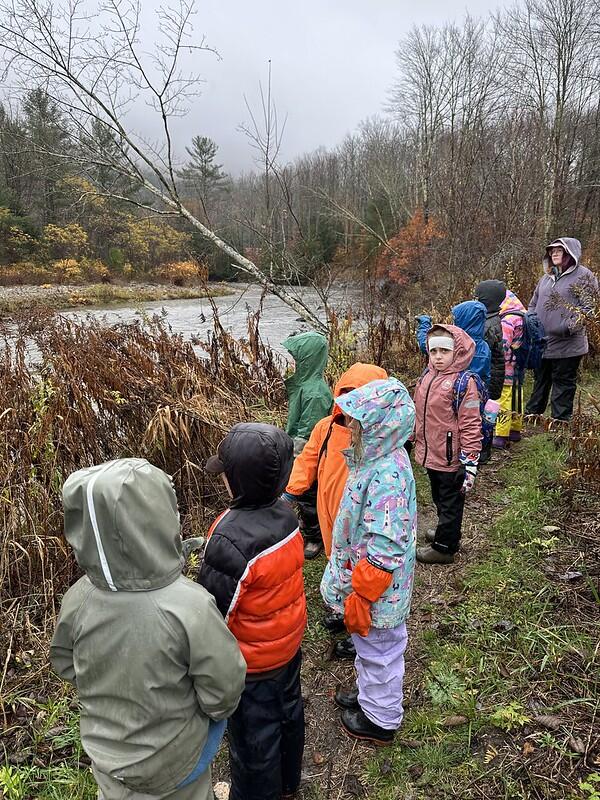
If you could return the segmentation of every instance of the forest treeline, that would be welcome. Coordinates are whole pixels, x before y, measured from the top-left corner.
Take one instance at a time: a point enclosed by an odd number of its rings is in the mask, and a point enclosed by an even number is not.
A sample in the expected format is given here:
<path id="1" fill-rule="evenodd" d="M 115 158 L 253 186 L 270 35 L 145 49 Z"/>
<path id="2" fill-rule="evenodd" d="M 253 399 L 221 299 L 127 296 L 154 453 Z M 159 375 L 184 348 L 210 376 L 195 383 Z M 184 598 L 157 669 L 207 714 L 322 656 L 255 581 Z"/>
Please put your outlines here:
<path id="1" fill-rule="evenodd" d="M 461 23 L 415 28 L 400 41 L 385 112 L 364 122 L 335 148 L 318 150 L 281 165 L 279 155 L 282 124 L 270 99 L 245 131 L 258 157 L 254 172 L 231 178 L 218 162 L 218 144 L 200 134 L 193 137 L 177 173 L 180 196 L 191 212 L 275 279 L 297 282 L 313 279 L 351 280 L 366 273 L 402 286 L 416 284 L 430 289 L 460 280 L 538 269 L 542 245 L 558 234 L 581 238 L 587 262 L 595 263 L 600 251 L 600 16 L 598 0 L 526 0 L 485 20 L 466 17 Z M 107 279 L 142 274 L 183 280 L 207 269 L 212 278 L 234 275 L 230 260 L 183 223 L 135 207 L 153 202 L 139 187 L 104 166 L 110 158 L 99 158 L 98 169 L 77 170 L 76 161 L 48 158 L 49 150 L 77 150 L 79 143 L 63 109 L 39 87 L 0 111 L 0 261 L 4 280 Z M 98 121 L 92 132 L 99 155 L 116 147 L 113 134 Z"/>

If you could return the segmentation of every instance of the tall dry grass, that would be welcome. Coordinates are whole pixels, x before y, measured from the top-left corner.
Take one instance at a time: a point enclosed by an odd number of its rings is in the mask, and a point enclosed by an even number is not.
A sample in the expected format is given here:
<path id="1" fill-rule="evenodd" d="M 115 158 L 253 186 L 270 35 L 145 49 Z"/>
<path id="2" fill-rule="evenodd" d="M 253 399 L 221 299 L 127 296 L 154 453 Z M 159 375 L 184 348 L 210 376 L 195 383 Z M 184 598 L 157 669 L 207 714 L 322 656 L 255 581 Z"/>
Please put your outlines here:
<path id="1" fill-rule="evenodd" d="M 233 423 L 258 418 L 277 420 L 285 408 L 285 394 L 279 361 L 259 340 L 257 320 L 250 320 L 248 341 L 235 343 L 217 321 L 214 335 L 203 345 L 209 356 L 200 360 L 189 342 L 170 331 L 165 318 L 107 328 L 93 319 L 80 323 L 37 309 L 0 326 L 0 610 L 4 621 L 0 652 L 7 653 L 5 664 L 0 663 L 0 682 L 4 676 L 11 653 L 26 651 L 29 639 L 53 617 L 57 600 L 76 577 L 76 564 L 62 534 L 61 486 L 67 476 L 76 469 L 122 456 L 144 456 L 174 476 L 184 520 L 184 534 L 202 523 L 217 503 L 218 487 L 200 467 Z"/>

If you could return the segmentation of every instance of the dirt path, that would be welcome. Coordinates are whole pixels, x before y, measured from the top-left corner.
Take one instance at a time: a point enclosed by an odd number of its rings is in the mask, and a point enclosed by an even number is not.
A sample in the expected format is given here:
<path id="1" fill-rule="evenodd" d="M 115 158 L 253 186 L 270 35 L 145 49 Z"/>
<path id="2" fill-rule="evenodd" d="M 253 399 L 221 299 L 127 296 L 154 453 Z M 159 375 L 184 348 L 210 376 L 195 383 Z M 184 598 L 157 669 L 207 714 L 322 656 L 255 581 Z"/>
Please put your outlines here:
<path id="1" fill-rule="evenodd" d="M 369 796 L 368 789 L 358 779 L 364 772 L 364 763 L 376 752 L 374 747 L 352 739 L 344 733 L 339 722 L 339 712 L 332 699 L 338 686 L 351 686 L 355 680 L 352 661 L 332 660 L 333 642 L 317 622 L 323 611 L 319 601 L 316 565 L 310 565 L 307 575 L 307 591 L 310 609 L 309 629 L 303 648 L 305 659 L 303 674 L 303 687 L 306 705 L 306 741 L 302 800 L 342 800 Z M 405 708 L 419 703 L 418 692 L 427 663 L 425 658 L 419 651 L 420 633 L 427 629 L 437 629 L 436 612 L 428 609 L 442 610 L 460 602 L 463 574 L 465 567 L 485 545 L 486 531 L 499 509 L 492 499 L 501 484 L 497 475 L 507 456 L 497 453 L 492 462 L 480 471 L 477 490 L 467 501 L 460 558 L 452 565 L 435 567 L 418 565 L 411 614 L 408 621 L 409 643 L 406 655 Z M 418 532 L 421 545 L 426 530 L 435 526 L 436 514 L 432 505 L 421 504 L 419 510 Z M 397 743 L 403 745 L 402 728 L 397 735 Z M 325 565 L 324 558 L 318 561 L 321 572 Z"/>

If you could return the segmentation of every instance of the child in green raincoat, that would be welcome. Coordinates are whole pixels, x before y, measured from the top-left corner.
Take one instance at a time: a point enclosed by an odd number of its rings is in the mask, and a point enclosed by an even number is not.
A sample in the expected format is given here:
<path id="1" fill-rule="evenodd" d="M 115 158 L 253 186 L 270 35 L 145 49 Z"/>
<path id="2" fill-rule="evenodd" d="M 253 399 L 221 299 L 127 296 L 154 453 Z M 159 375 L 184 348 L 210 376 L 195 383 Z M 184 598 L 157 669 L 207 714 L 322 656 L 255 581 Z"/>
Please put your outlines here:
<path id="1" fill-rule="evenodd" d="M 285 381 L 288 398 L 288 419 L 285 432 L 293 439 L 295 457 L 300 454 L 317 422 L 331 413 L 333 402 L 333 395 L 324 377 L 324 372 L 328 357 L 328 343 L 324 336 L 315 332 L 306 332 L 288 337 L 282 344 L 294 359 L 296 369 Z M 316 507 L 317 487 L 316 482 L 308 491 L 297 500 L 301 529 L 306 542 L 305 551 L 305 558 L 315 558 L 323 548 Z"/>

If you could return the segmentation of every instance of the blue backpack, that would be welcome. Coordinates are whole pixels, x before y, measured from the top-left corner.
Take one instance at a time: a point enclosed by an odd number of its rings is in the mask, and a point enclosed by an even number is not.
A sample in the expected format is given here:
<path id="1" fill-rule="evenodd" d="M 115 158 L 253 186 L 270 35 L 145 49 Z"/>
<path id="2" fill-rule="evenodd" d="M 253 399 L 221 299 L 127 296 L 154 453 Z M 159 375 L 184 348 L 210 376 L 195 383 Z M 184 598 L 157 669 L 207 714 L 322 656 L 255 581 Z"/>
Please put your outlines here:
<path id="1" fill-rule="evenodd" d="M 482 424 L 482 450 L 492 441 L 494 433 L 494 425 L 487 421 L 484 411 L 486 405 L 489 399 L 489 393 L 488 388 L 485 383 L 477 373 L 466 370 L 459 373 L 455 381 L 453 389 L 453 400 L 452 404 L 454 413 L 458 417 L 459 409 L 466 392 L 469 380 L 472 378 L 475 382 L 479 397 L 480 407 L 480 413 Z"/>
<path id="2" fill-rule="evenodd" d="M 454 382 L 452 406 L 455 416 L 458 417 L 460 406 L 465 396 L 469 380 L 474 379 L 479 397 L 480 413 L 482 424 L 482 449 L 491 442 L 494 434 L 494 426 L 486 420 L 484 410 L 489 398 L 489 392 L 485 383 L 478 374 L 467 370 L 460 372 Z M 429 367 L 426 367 L 422 375 L 423 378 L 429 371 Z"/>
<path id="3" fill-rule="evenodd" d="M 536 370 L 541 364 L 542 356 L 546 345 L 546 341 L 544 328 L 536 312 L 527 312 L 511 310 L 501 315 L 501 318 L 510 315 L 521 317 L 523 321 L 523 333 L 521 346 L 514 351 L 515 363 L 515 375 L 519 385 L 523 385 L 526 369 Z"/>

